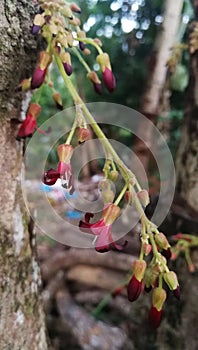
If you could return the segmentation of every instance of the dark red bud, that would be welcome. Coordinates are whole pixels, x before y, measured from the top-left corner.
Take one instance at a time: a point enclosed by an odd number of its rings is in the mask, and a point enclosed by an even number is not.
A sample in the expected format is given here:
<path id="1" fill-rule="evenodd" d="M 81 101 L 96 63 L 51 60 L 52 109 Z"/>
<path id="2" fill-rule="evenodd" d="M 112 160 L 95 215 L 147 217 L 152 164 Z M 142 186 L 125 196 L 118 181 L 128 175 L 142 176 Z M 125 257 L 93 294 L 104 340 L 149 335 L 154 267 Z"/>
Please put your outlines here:
<path id="1" fill-rule="evenodd" d="M 94 89 L 96 93 L 101 94 L 102 94 L 102 87 L 101 83 L 93 83 Z"/>
<path id="2" fill-rule="evenodd" d="M 85 48 L 85 44 L 84 43 L 80 41 L 79 44 L 79 46 L 82 52 Z"/>
<path id="3" fill-rule="evenodd" d="M 63 63 L 64 68 L 67 75 L 70 76 L 72 73 L 72 66 L 71 65 L 67 63 Z"/>
<path id="4" fill-rule="evenodd" d="M 132 278 L 129 283 L 127 289 L 128 299 L 131 303 L 132 302 L 138 299 L 139 295 L 141 294 L 142 288 L 142 282 L 138 281 L 134 275 L 133 274 Z"/>
<path id="5" fill-rule="evenodd" d="M 39 66 L 35 69 L 35 70 L 32 77 L 31 82 L 31 88 L 34 89 L 40 87 L 44 81 L 47 69 L 42 70 Z"/>
<path id="6" fill-rule="evenodd" d="M 150 310 L 148 318 L 149 318 L 149 323 L 151 327 L 151 328 L 155 329 L 159 327 L 161 320 L 162 314 L 162 310 L 160 310 L 158 311 L 153 305 Z"/>
<path id="7" fill-rule="evenodd" d="M 106 67 L 102 75 L 103 76 L 103 80 L 106 87 L 109 92 L 113 92 L 116 86 L 116 81 L 114 76 L 111 70 L 107 67 Z"/>

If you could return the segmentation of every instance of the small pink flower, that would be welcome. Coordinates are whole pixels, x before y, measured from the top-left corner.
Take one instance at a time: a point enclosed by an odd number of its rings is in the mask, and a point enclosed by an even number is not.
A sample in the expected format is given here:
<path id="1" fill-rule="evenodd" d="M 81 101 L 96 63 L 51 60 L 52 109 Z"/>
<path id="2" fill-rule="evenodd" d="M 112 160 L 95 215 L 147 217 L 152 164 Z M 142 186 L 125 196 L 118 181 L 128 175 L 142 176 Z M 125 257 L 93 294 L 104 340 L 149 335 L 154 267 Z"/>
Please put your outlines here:
<path id="1" fill-rule="evenodd" d="M 117 250 L 123 250 L 127 243 L 127 241 L 122 245 L 116 244 L 113 239 L 111 232 L 112 225 L 115 220 L 116 220 L 120 213 L 120 211 L 119 207 L 113 204 L 108 204 L 103 210 L 102 215 L 102 217 L 99 221 L 95 223 L 90 223 L 90 218 L 94 216 L 92 213 L 86 213 L 85 217 L 85 221 L 80 221 L 79 226 L 83 231 L 86 230 L 86 232 L 94 234 L 97 238 L 96 237 L 95 247 L 96 251 L 101 253 L 109 251 L 111 246 Z"/>

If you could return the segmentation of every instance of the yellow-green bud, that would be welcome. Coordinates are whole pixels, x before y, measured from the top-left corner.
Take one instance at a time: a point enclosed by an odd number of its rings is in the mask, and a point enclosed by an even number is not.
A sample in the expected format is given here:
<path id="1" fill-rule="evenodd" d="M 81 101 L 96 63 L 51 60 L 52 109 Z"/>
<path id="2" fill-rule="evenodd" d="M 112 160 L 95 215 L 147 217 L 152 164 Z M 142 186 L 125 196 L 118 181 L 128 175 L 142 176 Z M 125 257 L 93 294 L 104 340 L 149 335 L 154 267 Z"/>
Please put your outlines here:
<path id="1" fill-rule="evenodd" d="M 133 269 L 133 274 L 139 282 L 143 279 L 146 268 L 146 266 L 147 266 L 145 261 L 143 260 L 137 260 L 134 262 Z"/>
<path id="2" fill-rule="evenodd" d="M 137 195 L 142 205 L 145 207 L 150 203 L 149 195 L 147 190 L 144 189 L 140 191 L 137 193 Z"/>
<path id="3" fill-rule="evenodd" d="M 164 280 L 168 286 L 170 290 L 176 290 L 179 285 L 176 273 L 172 271 L 170 271 L 163 274 L 163 276 Z"/>
<path id="4" fill-rule="evenodd" d="M 152 305 L 159 311 L 161 310 L 166 299 L 166 291 L 163 289 L 159 287 L 153 290 L 152 299 Z"/>

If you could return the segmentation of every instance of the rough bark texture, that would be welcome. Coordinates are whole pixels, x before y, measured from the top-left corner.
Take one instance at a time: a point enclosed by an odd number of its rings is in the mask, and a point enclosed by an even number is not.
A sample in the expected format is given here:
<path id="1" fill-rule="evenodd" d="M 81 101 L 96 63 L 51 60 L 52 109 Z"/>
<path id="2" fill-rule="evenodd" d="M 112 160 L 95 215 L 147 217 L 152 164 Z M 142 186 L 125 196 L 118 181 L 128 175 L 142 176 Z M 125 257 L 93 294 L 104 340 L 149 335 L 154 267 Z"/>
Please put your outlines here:
<path id="1" fill-rule="evenodd" d="M 1 26 L 0 49 L 0 74 L 1 78 L 0 85 L 0 155 L 0 168 L 1 173 L 0 182 L 1 193 L 0 198 L 0 210 L 1 214 L 0 223 L 0 348 L 6 350 L 26 350 L 47 349 L 43 312 L 38 295 L 40 280 L 39 268 L 33 247 L 33 240 L 28 229 L 28 220 L 22 196 L 20 182 L 22 162 L 22 145 L 15 139 L 23 94 L 16 93 L 16 87 L 22 79 L 30 75 L 37 56 L 37 43 L 30 33 L 31 23 L 34 12 L 33 1 L 21 0 L 7 0 L 0 3 L 0 20 Z"/>
<path id="2" fill-rule="evenodd" d="M 198 51 L 197 51 L 191 55 L 190 60 L 190 75 L 189 84 L 187 92 L 186 106 L 184 118 L 184 123 L 182 133 L 182 140 L 178 151 L 176 168 L 177 166 L 177 189 L 182 198 L 184 198 L 188 206 L 192 208 L 193 210 L 198 211 L 198 137 L 197 139 L 198 131 Z"/>
<path id="3" fill-rule="evenodd" d="M 150 64 L 147 82 L 144 93 L 142 98 L 141 111 L 148 119 L 155 123 L 156 119 L 159 114 L 160 101 L 166 78 L 167 70 L 167 63 L 170 56 L 171 48 L 175 43 L 181 16 L 182 7 L 184 1 L 182 0 L 174 1 L 168 0 L 164 2 L 164 19 L 162 27 L 158 34 L 153 52 L 150 58 Z M 145 128 L 143 124 L 139 126 L 138 135 L 139 139 L 136 141 L 134 150 L 146 170 L 148 166 L 149 156 L 149 150 L 153 141 L 152 138 L 152 127 Z M 144 139 L 144 142 L 140 139 Z"/>

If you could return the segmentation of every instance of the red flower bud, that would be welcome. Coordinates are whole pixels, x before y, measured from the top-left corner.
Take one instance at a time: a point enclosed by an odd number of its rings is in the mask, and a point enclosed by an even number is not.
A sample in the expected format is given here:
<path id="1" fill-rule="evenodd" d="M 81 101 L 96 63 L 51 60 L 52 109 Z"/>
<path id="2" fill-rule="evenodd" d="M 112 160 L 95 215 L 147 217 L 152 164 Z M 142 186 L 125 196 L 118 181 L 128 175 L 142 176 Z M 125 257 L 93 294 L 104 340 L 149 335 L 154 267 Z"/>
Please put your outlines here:
<path id="1" fill-rule="evenodd" d="M 32 29 L 32 33 L 33 35 L 37 34 L 45 23 L 45 19 L 44 18 L 41 14 L 37 14 L 34 19 Z"/>
<path id="2" fill-rule="evenodd" d="M 99 94 L 103 93 L 102 92 L 102 87 L 101 82 L 98 77 L 97 73 L 93 71 L 92 71 L 88 73 L 87 76 L 93 84 L 95 91 Z"/>
<path id="3" fill-rule="evenodd" d="M 142 282 L 146 268 L 146 262 L 143 260 L 137 260 L 134 262 L 133 269 L 133 275 L 128 285 L 127 289 L 128 297 L 129 301 L 133 302 L 133 301 L 137 300 L 137 299 L 141 293 L 141 292 L 143 288 L 143 282 Z"/>
<path id="4" fill-rule="evenodd" d="M 40 87 L 44 81 L 47 70 L 48 67 L 51 62 L 52 58 L 51 54 L 45 51 L 41 51 L 43 52 L 40 52 L 39 60 L 39 64 L 35 70 L 32 77 L 31 82 L 31 88 L 34 89 Z"/>
<path id="5" fill-rule="evenodd" d="M 89 129 L 85 128 L 78 128 L 77 133 L 78 142 L 81 143 L 85 142 L 89 136 L 90 132 Z"/>
<path id="6" fill-rule="evenodd" d="M 135 276 L 133 274 L 132 278 L 129 283 L 127 289 L 128 300 L 131 302 L 132 302 L 138 299 L 138 298 L 141 293 L 143 285 L 142 280 L 141 282 L 137 280 Z"/>
<path id="7" fill-rule="evenodd" d="M 150 201 L 148 191 L 144 189 L 140 191 L 137 193 L 137 195 L 142 205 L 145 207 L 149 204 Z"/>
<path id="8" fill-rule="evenodd" d="M 116 81 L 114 76 L 112 72 L 109 68 L 106 67 L 105 70 L 102 75 L 103 76 L 103 80 L 106 87 L 109 92 L 113 92 L 116 86 Z"/>
<path id="9" fill-rule="evenodd" d="M 76 3 L 72 2 L 70 5 L 70 8 L 72 11 L 80 14 L 81 13 L 81 9 L 80 8 Z"/>
<path id="10" fill-rule="evenodd" d="M 101 68 L 104 83 L 108 91 L 111 92 L 115 89 L 116 83 L 115 78 L 112 72 L 111 67 L 109 56 L 107 53 L 102 53 L 98 55 L 96 59 L 99 65 L 100 65 L 100 70 Z"/>
<path id="11" fill-rule="evenodd" d="M 71 57 L 69 53 L 68 52 L 64 52 L 60 54 L 60 57 L 64 67 L 66 73 L 69 77 L 72 73 L 71 58 Z"/>
<path id="12" fill-rule="evenodd" d="M 149 322 L 152 328 L 156 328 L 160 325 L 162 314 L 162 308 L 164 303 L 166 299 L 166 291 L 163 289 L 158 287 L 153 290 L 152 299 L 152 305 L 151 309 L 149 313 Z"/>
<path id="13" fill-rule="evenodd" d="M 149 323 L 151 327 L 151 328 L 155 329 L 159 327 L 161 321 L 162 315 L 162 310 L 160 310 L 158 311 L 153 305 L 150 310 L 148 318 L 149 318 Z"/>

